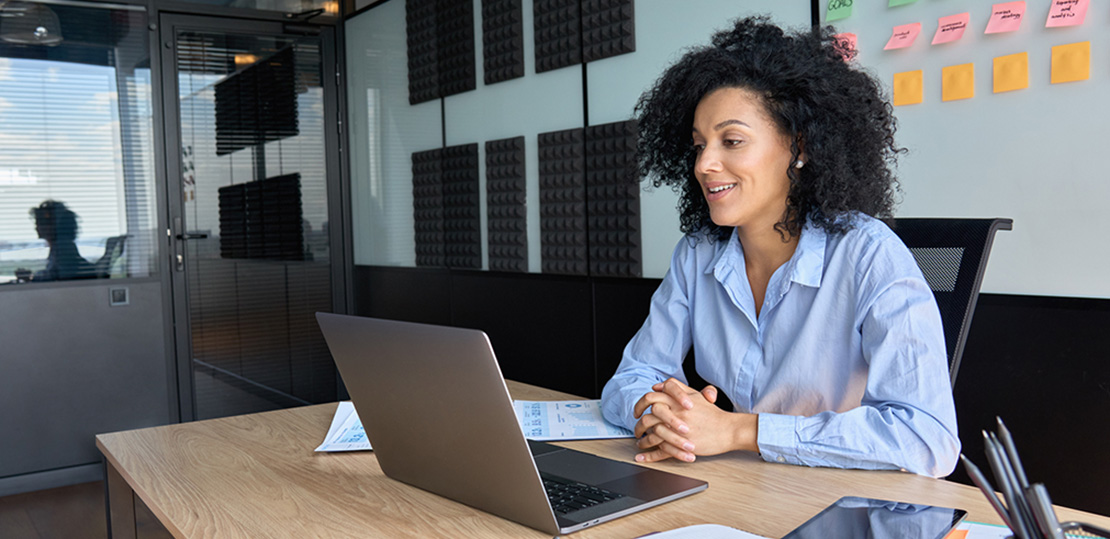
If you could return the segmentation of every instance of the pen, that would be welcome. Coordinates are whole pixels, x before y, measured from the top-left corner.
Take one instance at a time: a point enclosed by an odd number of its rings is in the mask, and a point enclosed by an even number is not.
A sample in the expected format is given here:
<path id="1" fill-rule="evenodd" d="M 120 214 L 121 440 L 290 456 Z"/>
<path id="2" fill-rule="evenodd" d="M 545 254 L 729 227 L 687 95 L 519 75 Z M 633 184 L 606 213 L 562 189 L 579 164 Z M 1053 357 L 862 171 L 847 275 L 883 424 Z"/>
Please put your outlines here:
<path id="1" fill-rule="evenodd" d="M 1030 539 L 1038 539 L 1040 527 L 1034 519 L 1034 514 L 1030 502 L 1026 496 L 1026 485 L 1022 485 L 1018 479 L 1013 462 L 1008 456 L 1016 455 L 1016 451 L 1009 451 L 1013 448 L 1012 443 L 1008 449 L 993 432 L 991 438 L 1000 457 L 1003 470 L 1014 494 L 1014 504 L 1011 511 L 1020 515 L 1021 525 L 1025 528 L 1027 535 Z"/>
<path id="2" fill-rule="evenodd" d="M 1013 529 L 1013 526 L 1005 508 L 995 493 L 993 488 L 987 479 L 983 475 L 979 468 L 961 453 L 959 457 L 970 477 L 975 484 L 983 493 L 989 502 L 999 515 L 1007 527 Z"/>
<path id="3" fill-rule="evenodd" d="M 997 440 L 988 431 L 983 431 L 987 457 L 995 477 L 999 484 L 1009 509 L 1011 529 L 1020 539 L 1038 539 L 1032 536 L 1027 528 L 1017 501 L 1021 494 L 1014 492 L 1013 486 L 1005 469 L 1004 462 Z"/>
<path id="4" fill-rule="evenodd" d="M 1023 467 L 1019 457 L 1010 432 L 1004 424 L 1001 418 L 996 416 L 998 427 L 998 436 L 1002 442 L 1011 463 L 1019 485 L 1023 489 L 1028 488 L 1029 484 Z"/>
<path id="5" fill-rule="evenodd" d="M 1063 530 L 1056 516 L 1049 496 L 1046 488 L 1041 482 L 1030 486 L 1031 493 L 1033 497 L 1033 501 L 1039 509 L 1042 520 L 1042 528 L 1046 539 L 1066 539 Z"/>

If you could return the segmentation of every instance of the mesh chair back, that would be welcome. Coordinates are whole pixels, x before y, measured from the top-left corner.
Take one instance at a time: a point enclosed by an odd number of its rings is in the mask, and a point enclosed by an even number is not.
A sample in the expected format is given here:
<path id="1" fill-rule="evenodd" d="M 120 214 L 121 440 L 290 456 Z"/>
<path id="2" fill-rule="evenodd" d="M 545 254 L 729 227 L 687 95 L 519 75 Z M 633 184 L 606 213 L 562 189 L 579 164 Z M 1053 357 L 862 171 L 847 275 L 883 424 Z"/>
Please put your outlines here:
<path id="1" fill-rule="evenodd" d="M 914 256 L 935 296 L 941 315 L 946 342 L 950 370 L 951 384 L 955 384 L 962 354 L 994 236 L 997 230 L 1012 230 L 1012 220 L 1003 218 L 986 219 L 932 218 L 899 218 L 893 220 L 893 229 Z"/>

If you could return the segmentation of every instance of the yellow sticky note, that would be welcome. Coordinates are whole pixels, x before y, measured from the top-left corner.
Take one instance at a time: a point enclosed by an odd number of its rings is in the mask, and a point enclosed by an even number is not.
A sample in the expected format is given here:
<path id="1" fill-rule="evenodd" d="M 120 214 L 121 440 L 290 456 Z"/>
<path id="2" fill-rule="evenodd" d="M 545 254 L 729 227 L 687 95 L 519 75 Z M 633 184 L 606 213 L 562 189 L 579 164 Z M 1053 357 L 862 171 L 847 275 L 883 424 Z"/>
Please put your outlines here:
<path id="1" fill-rule="evenodd" d="M 912 71 L 897 73 L 894 74 L 893 94 L 893 105 L 898 106 L 923 103 L 923 70 Z"/>
<path id="2" fill-rule="evenodd" d="M 974 97 L 974 64 L 972 63 L 958 65 L 945 67 L 942 71 L 942 101 L 948 101 L 966 99 Z"/>
<path id="3" fill-rule="evenodd" d="M 1086 80 L 1090 78 L 1090 41 L 1052 47 L 1051 74 L 1051 80 L 1052 84 L 1067 82 Z"/>
<path id="4" fill-rule="evenodd" d="M 993 58 L 993 92 L 998 93 L 1022 89 L 1029 87 L 1028 68 L 1028 53 L 1024 52 L 1015 54 Z"/>

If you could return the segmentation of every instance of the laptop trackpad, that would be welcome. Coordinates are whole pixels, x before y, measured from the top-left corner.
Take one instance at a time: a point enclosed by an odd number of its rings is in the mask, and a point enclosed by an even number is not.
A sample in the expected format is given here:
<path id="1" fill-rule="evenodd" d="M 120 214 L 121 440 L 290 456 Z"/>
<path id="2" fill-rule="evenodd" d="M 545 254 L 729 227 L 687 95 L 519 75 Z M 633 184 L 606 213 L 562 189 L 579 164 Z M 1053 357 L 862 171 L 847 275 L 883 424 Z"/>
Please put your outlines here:
<path id="1" fill-rule="evenodd" d="M 636 466 L 572 450 L 562 450 L 536 456 L 535 461 L 540 471 L 568 479 L 590 484 L 597 485 L 636 474 L 641 470 Z"/>

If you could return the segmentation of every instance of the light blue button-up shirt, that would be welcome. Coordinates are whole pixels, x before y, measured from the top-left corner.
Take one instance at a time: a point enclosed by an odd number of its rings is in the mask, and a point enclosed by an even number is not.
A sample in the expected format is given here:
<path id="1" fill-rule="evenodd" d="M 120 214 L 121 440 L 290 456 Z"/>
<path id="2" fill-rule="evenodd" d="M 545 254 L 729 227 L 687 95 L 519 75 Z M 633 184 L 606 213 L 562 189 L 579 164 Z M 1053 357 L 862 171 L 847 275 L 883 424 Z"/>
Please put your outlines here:
<path id="1" fill-rule="evenodd" d="M 685 238 L 676 247 L 669 271 L 653 296 L 647 320 L 625 349 L 619 368 L 602 392 L 603 412 L 607 420 L 631 429 L 636 424 L 632 407 L 653 385 L 672 377 L 686 382 L 681 364 L 692 345 L 698 374 L 727 394 L 738 412 L 758 413 L 758 446 L 763 460 L 815 466 L 874 469 L 902 469 L 929 476 L 945 476 L 953 471 L 960 449 L 941 320 L 935 300 L 910 251 L 882 221 L 857 214 L 848 233 L 832 234 L 808 224 L 791 259 L 772 274 L 758 317 L 745 269 L 744 254 L 735 232 L 727 242 Z"/>

